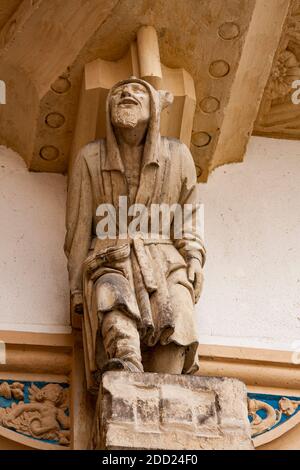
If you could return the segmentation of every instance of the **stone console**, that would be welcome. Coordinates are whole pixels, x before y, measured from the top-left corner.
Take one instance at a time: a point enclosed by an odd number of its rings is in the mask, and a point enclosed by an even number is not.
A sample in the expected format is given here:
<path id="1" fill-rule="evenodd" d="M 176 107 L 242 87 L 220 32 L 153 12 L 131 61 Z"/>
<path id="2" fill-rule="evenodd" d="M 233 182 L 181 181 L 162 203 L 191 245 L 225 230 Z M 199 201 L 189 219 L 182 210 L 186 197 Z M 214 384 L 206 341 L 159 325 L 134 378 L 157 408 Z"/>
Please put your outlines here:
<path id="1" fill-rule="evenodd" d="M 254 449 L 250 436 L 250 427 L 247 416 L 247 408 L 246 389 L 243 383 L 235 379 L 147 373 L 108 372 L 103 375 L 97 406 L 90 448 L 111 450 L 116 449 L 136 450 L 140 449 L 153 450 L 180 450 L 189 449 L 193 450 Z"/>

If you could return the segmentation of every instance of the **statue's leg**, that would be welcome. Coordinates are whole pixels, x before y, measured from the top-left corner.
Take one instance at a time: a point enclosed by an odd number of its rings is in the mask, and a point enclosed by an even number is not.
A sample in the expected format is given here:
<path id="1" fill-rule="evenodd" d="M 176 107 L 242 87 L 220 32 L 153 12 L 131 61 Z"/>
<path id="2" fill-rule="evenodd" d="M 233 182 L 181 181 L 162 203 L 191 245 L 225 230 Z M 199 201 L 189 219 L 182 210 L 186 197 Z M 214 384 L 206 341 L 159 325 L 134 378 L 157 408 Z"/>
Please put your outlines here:
<path id="1" fill-rule="evenodd" d="M 194 305 L 190 290 L 178 281 L 184 282 L 186 278 L 186 271 L 181 272 L 177 271 L 173 275 L 169 280 L 169 293 L 172 306 L 173 316 L 175 327 L 174 333 L 172 334 L 171 341 L 168 345 L 163 345 L 159 344 L 147 352 L 147 371 L 154 372 L 176 374 L 180 374 L 190 369 L 193 364 L 194 358 L 190 351 L 190 346 L 198 343 L 197 333 L 197 329 L 194 317 Z"/>
<path id="2" fill-rule="evenodd" d="M 147 368 L 147 372 L 167 373 L 172 374 L 181 374 L 184 366 L 185 358 L 185 347 L 178 345 L 174 343 L 171 343 L 167 345 L 158 345 L 151 350 L 148 361 Z"/>
<path id="3" fill-rule="evenodd" d="M 141 356 L 139 332 L 137 328 L 136 321 L 117 309 L 103 314 L 101 329 L 104 347 L 106 353 L 109 360 L 104 367 L 105 370 L 110 370 L 119 369 L 128 370 L 134 372 L 143 372 L 143 368 Z"/>

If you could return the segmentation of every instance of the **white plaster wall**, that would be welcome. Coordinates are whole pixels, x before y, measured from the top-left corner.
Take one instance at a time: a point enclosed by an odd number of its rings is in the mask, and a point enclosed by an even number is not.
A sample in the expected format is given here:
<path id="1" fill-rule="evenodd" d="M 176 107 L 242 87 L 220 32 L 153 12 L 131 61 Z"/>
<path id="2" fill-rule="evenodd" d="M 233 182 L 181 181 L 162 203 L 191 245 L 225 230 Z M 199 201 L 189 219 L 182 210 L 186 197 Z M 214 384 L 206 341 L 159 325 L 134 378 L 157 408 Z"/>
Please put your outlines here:
<path id="1" fill-rule="evenodd" d="M 22 159 L 13 151 L 0 146 L 0 330 L 12 330 L 55 333 L 64 333 L 70 331 L 69 323 L 68 284 L 66 265 L 63 249 L 65 214 L 66 178 L 60 175 L 28 172 Z"/>
<path id="2" fill-rule="evenodd" d="M 216 169 L 211 175 L 207 184 L 201 184 L 202 201 L 205 205 L 205 239 L 208 255 L 205 271 L 205 283 L 203 295 L 198 305 L 199 319 L 199 330 L 201 342 L 218 344 L 273 348 L 292 350 L 294 340 L 300 341 L 300 142 L 251 137 L 244 163 L 227 165 Z"/>
<path id="3" fill-rule="evenodd" d="M 206 343 L 287 349 L 293 349 L 293 341 L 300 339 L 300 142 L 274 140 L 252 137 L 244 163 L 227 165 L 215 170 L 206 184 L 201 185 L 202 200 L 205 205 L 205 238 L 208 254 L 203 295 L 198 305 L 200 342 Z M 22 159 L 10 150 L 0 146 L 0 329 L 45 332 L 69 332 L 68 282 L 65 257 L 63 252 L 66 187 L 66 179 L 60 175 L 32 173 L 28 172 Z"/>

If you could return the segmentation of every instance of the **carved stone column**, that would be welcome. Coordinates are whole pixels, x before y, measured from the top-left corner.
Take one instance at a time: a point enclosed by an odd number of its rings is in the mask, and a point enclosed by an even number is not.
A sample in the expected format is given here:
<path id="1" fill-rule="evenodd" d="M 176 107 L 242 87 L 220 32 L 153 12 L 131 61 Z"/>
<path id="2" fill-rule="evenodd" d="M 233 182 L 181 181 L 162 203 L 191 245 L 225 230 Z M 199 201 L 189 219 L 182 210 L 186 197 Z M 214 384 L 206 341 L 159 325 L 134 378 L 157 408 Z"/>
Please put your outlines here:
<path id="1" fill-rule="evenodd" d="M 90 448 L 95 449 L 118 449 L 175 450 L 254 449 L 250 436 L 250 426 L 247 416 L 246 386 L 237 379 L 162 374 L 115 372 L 108 372 L 103 375 L 96 411 L 93 432 Z"/>

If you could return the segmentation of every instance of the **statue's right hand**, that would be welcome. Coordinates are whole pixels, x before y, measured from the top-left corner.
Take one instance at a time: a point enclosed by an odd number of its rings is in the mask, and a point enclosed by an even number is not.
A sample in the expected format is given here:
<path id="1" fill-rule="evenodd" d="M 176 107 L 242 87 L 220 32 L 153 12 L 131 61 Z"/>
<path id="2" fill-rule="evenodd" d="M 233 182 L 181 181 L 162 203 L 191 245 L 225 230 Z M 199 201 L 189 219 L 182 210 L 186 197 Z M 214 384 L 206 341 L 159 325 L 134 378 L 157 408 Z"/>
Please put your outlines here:
<path id="1" fill-rule="evenodd" d="M 71 295 L 71 313 L 82 314 L 83 312 L 83 297 L 81 292 L 75 292 L 75 293 Z"/>

